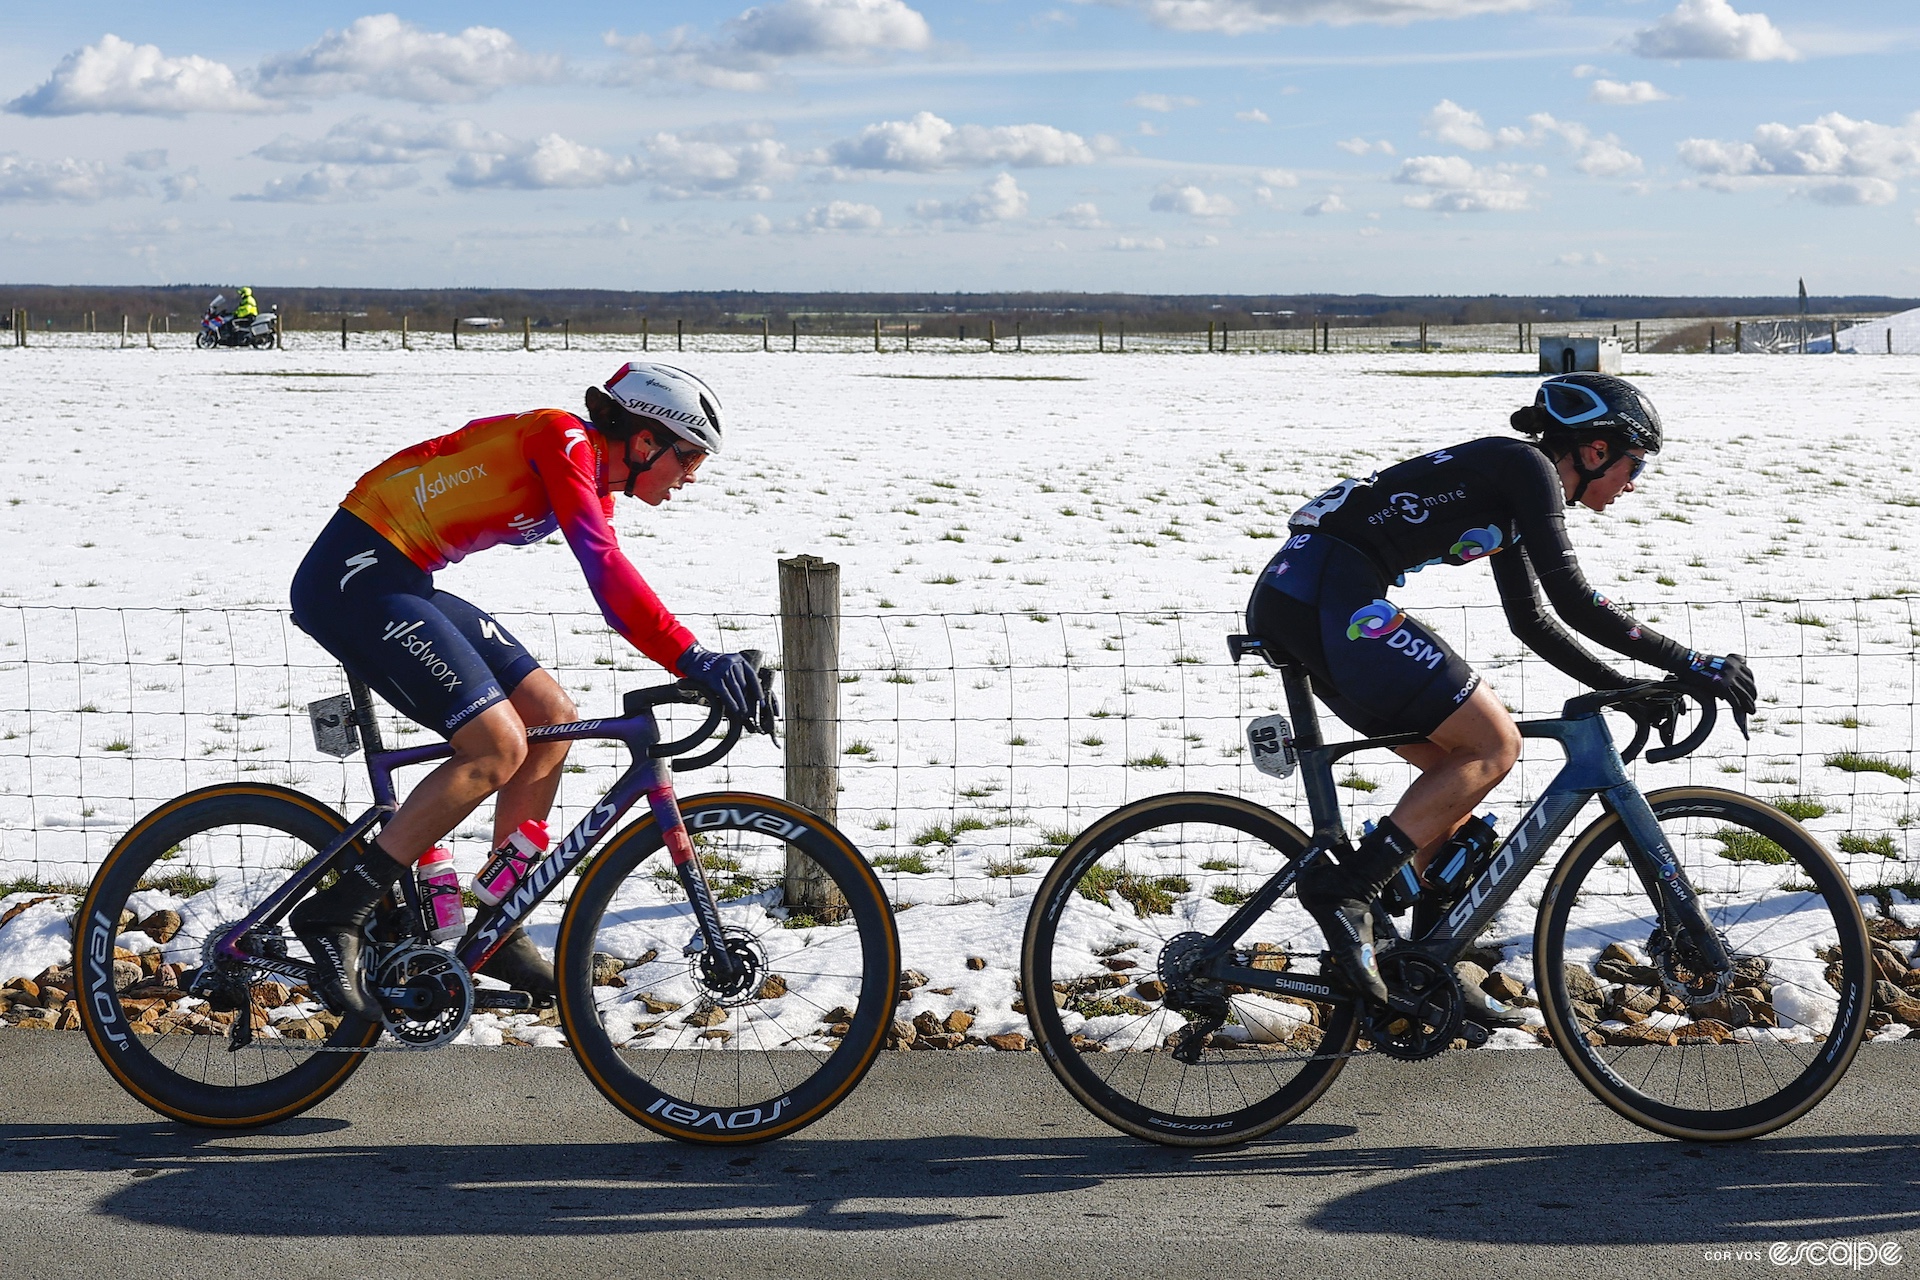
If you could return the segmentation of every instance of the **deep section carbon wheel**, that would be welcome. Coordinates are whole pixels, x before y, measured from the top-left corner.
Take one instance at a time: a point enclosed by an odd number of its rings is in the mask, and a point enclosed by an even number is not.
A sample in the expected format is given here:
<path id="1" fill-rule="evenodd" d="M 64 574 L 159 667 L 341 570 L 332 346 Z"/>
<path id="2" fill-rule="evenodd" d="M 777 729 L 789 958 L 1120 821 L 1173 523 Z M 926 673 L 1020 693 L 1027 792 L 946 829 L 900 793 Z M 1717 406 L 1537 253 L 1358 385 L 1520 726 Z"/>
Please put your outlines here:
<path id="1" fill-rule="evenodd" d="M 1788 816 L 1746 795 L 1712 788 L 1682 786 L 1646 796 L 1678 865 L 1732 959 L 1727 967 L 1708 966 L 1625 854 L 1626 824 L 1610 813 L 1580 835 L 1550 879 L 1536 931 L 1536 979 L 1553 1041 L 1585 1085 L 1621 1115 L 1655 1132 L 1690 1140 L 1736 1140 L 1771 1132 L 1806 1113 L 1839 1081 L 1860 1043 L 1871 1004 L 1871 950 L 1856 894 L 1819 843 Z"/>
<path id="2" fill-rule="evenodd" d="M 701 946 L 689 900 L 663 850 L 660 828 L 650 817 L 627 827 L 589 864 L 567 907 L 556 952 L 562 1026 L 584 1070 L 607 1097 L 635 1120 L 669 1137 L 696 1143 L 749 1143 L 789 1134 L 823 1115 L 850 1092 L 874 1061 L 891 1021 L 899 980 L 899 944 L 890 906 L 872 869 L 836 827 L 802 808 L 765 796 L 719 792 L 683 801 L 681 814 L 710 884 L 733 966 L 717 967 Z"/>
<path id="3" fill-rule="evenodd" d="M 1071 842 L 1042 883 L 1028 917 L 1022 951 L 1022 990 L 1030 1023 L 1049 1066 L 1073 1095 L 1103 1120 L 1128 1133 L 1173 1146 L 1219 1146 L 1259 1136 L 1297 1117 L 1333 1082 L 1356 1038 L 1358 1023 L 1352 1004 L 1321 1004 L 1221 986 L 1191 977 L 1191 957 L 1247 897 L 1307 847 L 1301 830 L 1265 808 L 1237 798 L 1205 793 L 1175 793 L 1142 800 L 1110 813 Z M 1325 940 L 1291 890 L 1236 943 L 1256 967 L 1317 974 Z M 1196 1042 L 1197 1030 L 1218 1018 L 1219 1026 Z"/>
<path id="4" fill-rule="evenodd" d="M 354 1018 L 337 1019 L 285 978 L 215 961 L 212 944 L 226 926 L 241 919 L 345 828 L 345 820 L 322 803 L 289 789 L 259 784 L 230 784 L 201 789 L 168 802 L 140 820 L 112 850 L 84 899 L 75 932 L 75 962 L 82 1023 L 96 1052 L 115 1079 L 137 1099 L 163 1114 L 192 1124 L 225 1127 L 259 1126 L 299 1114 L 333 1093 L 360 1063 L 381 1029 Z M 267 933 L 256 940 L 266 949 L 305 961 L 305 949 L 289 934 Z M 249 1019 L 249 1034 L 235 1035 L 237 1019 Z"/>

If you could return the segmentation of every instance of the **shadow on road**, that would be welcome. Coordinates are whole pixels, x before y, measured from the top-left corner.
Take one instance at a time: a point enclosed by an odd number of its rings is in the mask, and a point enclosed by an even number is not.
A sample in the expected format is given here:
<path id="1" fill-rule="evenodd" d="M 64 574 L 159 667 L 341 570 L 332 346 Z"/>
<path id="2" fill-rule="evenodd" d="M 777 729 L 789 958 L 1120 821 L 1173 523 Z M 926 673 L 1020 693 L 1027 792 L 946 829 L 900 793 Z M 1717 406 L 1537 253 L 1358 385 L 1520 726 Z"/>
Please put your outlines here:
<path id="1" fill-rule="evenodd" d="M 343 1122 L 308 1118 L 277 1126 L 270 1146 L 244 1135 L 197 1133 L 164 1123 L 86 1126 L 0 1125 L 0 1171 L 19 1174 L 124 1171 L 131 1181 L 101 1198 L 96 1211 L 132 1223 L 220 1234 L 319 1239 L 369 1234 L 524 1236 L 778 1227 L 861 1232 L 1052 1214 L 1079 1221 L 1119 1198 L 1074 1196 L 1119 1181 L 1182 1181 L 1189 1232 L 1196 1202 L 1218 1201 L 1224 1218 L 1317 1203 L 1312 1225 L 1329 1232 L 1393 1232 L 1431 1241 L 1659 1245 L 1759 1238 L 1793 1240 L 1920 1230 L 1913 1135 L 1781 1138 L 1729 1147 L 1700 1147 L 1662 1141 L 1551 1147 L 1355 1147 L 1350 1126 L 1298 1125 L 1252 1148 L 1198 1154 L 1148 1146 L 1122 1137 L 1032 1138 L 796 1139 L 746 1150 L 699 1150 L 660 1142 L 489 1146 L 484 1143 L 342 1141 Z"/>

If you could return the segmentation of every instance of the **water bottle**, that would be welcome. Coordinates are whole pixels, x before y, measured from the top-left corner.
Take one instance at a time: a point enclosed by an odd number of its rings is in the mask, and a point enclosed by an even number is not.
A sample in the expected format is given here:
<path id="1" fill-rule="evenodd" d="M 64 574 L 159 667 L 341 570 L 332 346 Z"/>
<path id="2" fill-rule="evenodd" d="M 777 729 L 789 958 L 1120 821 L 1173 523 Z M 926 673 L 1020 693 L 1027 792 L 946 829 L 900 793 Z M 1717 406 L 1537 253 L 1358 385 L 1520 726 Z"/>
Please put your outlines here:
<path id="1" fill-rule="evenodd" d="M 455 869 L 451 851 L 443 846 L 434 846 L 416 864 L 415 869 L 424 924 L 431 940 L 437 945 L 462 937 L 466 924 L 459 875 Z"/>
<path id="2" fill-rule="evenodd" d="M 1403 864 L 1393 875 L 1380 896 L 1383 904 L 1394 917 L 1403 914 L 1425 893 L 1435 901 L 1450 901 L 1484 865 L 1486 857 L 1497 843 L 1496 815 L 1489 813 L 1467 819 L 1429 865 L 1424 882 L 1409 863 Z"/>
<path id="3" fill-rule="evenodd" d="M 542 859 L 550 843 L 545 821 L 530 819 L 523 822 L 489 858 L 475 878 L 472 891 L 479 900 L 489 906 L 498 906 L 525 877 L 532 866 Z"/>

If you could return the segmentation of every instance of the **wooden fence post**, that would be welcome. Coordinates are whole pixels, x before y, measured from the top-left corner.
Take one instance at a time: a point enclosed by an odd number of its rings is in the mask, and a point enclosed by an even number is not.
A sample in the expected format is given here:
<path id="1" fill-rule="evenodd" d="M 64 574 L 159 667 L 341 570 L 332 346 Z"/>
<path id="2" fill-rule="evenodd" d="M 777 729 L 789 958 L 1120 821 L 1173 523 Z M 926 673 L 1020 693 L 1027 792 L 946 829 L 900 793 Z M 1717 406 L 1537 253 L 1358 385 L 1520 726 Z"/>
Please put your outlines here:
<path id="1" fill-rule="evenodd" d="M 684 323 L 683 319 L 676 319 L 676 351 L 684 351 Z"/>
<path id="2" fill-rule="evenodd" d="M 1710 323 L 1709 330 L 1709 354 L 1717 354 L 1717 325 Z"/>
<path id="3" fill-rule="evenodd" d="M 531 330 L 530 317 L 523 315 L 523 349 L 531 351 Z"/>
<path id="4" fill-rule="evenodd" d="M 649 349 L 650 325 L 650 318 L 643 316 L 642 323 L 642 349 L 645 354 Z"/>
<path id="5" fill-rule="evenodd" d="M 129 345 L 130 327 L 130 317 L 123 314 L 123 321 L 120 344 L 120 349 L 124 349 Z"/>
<path id="6" fill-rule="evenodd" d="M 1893 333 L 1890 325 L 1886 331 L 1886 354 L 1893 355 Z"/>
<path id="7" fill-rule="evenodd" d="M 1734 325 L 1734 354 L 1740 354 L 1743 350 L 1743 322 L 1737 320 Z"/>
<path id="8" fill-rule="evenodd" d="M 452 322 L 451 331 L 453 350 L 460 350 L 459 333 L 459 320 L 456 316 Z"/>
<path id="9" fill-rule="evenodd" d="M 876 318 L 873 323 L 873 340 L 874 350 L 877 354 L 882 351 L 881 330 L 881 324 L 880 320 Z"/>
<path id="10" fill-rule="evenodd" d="M 1837 321 L 1833 319 L 1829 319 L 1830 353 L 1837 354 L 1838 350 L 1837 343 Z"/>
<path id="11" fill-rule="evenodd" d="M 1125 322 L 1122 320 L 1118 322 L 1118 348 L 1121 353 L 1125 353 Z"/>
<path id="12" fill-rule="evenodd" d="M 1636 354 L 1641 353 L 1642 349 L 1641 333 L 1642 329 L 1642 323 L 1636 319 L 1634 327 L 1634 349 Z"/>
<path id="13" fill-rule="evenodd" d="M 1215 348 L 1215 332 L 1216 322 L 1210 319 L 1207 325 L 1207 349 L 1208 353 L 1212 353 Z"/>
<path id="14" fill-rule="evenodd" d="M 407 314 L 403 314 L 400 327 L 401 345 L 403 350 L 410 350 L 409 326 Z"/>
<path id="15" fill-rule="evenodd" d="M 906 352 L 910 353 L 912 349 L 911 344 L 911 320 L 906 320 L 903 324 L 904 343 Z"/>
<path id="16" fill-rule="evenodd" d="M 283 338 L 284 328 L 276 309 L 272 324 L 275 350 L 284 350 Z"/>
<path id="17" fill-rule="evenodd" d="M 779 562 L 783 678 L 785 697 L 785 798 L 833 822 L 837 815 L 839 741 L 838 726 L 840 583 L 839 566 L 806 554 Z M 841 906 L 831 883 L 810 859 L 790 851 L 787 862 L 785 894 L 787 906 Z"/>
<path id="18" fill-rule="evenodd" d="M 764 353 L 770 351 L 770 325 L 768 317 L 763 316 L 762 323 L 762 347 Z"/>
<path id="19" fill-rule="evenodd" d="M 1526 348 L 1524 322 L 1516 322 L 1516 330 L 1517 352 L 1524 353 Z"/>
<path id="20" fill-rule="evenodd" d="M 797 318 L 790 318 L 790 351 L 796 353 L 798 349 L 798 331 Z"/>
<path id="21" fill-rule="evenodd" d="M 1104 354 L 1105 349 L 1105 340 L 1104 321 L 1102 320 L 1097 322 L 1098 344 L 1098 350 Z"/>
<path id="22" fill-rule="evenodd" d="M 344 314 L 341 319 L 341 346 L 343 351 L 348 348 L 348 319 Z"/>
<path id="23" fill-rule="evenodd" d="M 1419 351 L 1423 354 L 1428 353 L 1429 349 L 1428 336 L 1428 322 L 1422 321 L 1419 326 Z"/>
<path id="24" fill-rule="evenodd" d="M 1023 352 L 1023 321 L 1016 321 L 1016 352 Z"/>
<path id="25" fill-rule="evenodd" d="M 570 351 L 570 318 L 563 320 L 563 350 Z"/>
<path id="26" fill-rule="evenodd" d="M 990 319 L 988 329 L 988 343 L 990 352 L 997 351 L 997 332 L 995 320 Z"/>
<path id="27" fill-rule="evenodd" d="M 150 349 L 154 349 L 153 336 L 152 314 L 149 313 L 146 324 L 146 346 Z M 276 324 L 276 346 L 277 344 L 277 322 Z"/>

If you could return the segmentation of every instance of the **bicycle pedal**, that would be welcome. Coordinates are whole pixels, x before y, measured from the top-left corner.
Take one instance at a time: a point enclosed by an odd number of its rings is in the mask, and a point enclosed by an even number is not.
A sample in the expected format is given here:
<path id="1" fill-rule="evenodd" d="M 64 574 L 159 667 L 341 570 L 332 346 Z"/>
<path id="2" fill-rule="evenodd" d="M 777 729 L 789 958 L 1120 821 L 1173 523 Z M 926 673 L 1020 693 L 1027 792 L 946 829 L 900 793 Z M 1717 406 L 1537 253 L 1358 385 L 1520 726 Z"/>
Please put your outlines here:
<path id="1" fill-rule="evenodd" d="M 511 990 L 487 990 L 475 989 L 473 1003 L 474 1009 L 488 1009 L 518 1011 L 531 1011 L 535 1005 L 535 997 L 527 992 Z"/>
<path id="2" fill-rule="evenodd" d="M 1459 1036 L 1466 1041 L 1469 1048 L 1481 1048 L 1487 1043 L 1490 1037 L 1489 1030 L 1469 1018 L 1462 1021 L 1459 1031 Z"/>

